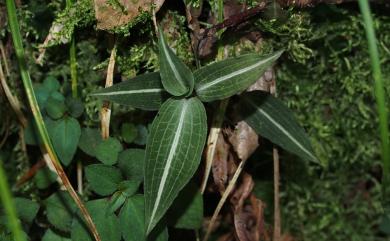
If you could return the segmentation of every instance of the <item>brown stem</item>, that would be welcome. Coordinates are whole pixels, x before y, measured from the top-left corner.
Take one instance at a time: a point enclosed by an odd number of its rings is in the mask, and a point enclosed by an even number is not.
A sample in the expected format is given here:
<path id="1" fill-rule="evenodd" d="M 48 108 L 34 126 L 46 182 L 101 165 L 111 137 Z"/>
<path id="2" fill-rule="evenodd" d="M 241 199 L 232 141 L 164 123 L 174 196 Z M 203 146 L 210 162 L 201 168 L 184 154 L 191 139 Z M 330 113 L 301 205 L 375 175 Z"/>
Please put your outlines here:
<path id="1" fill-rule="evenodd" d="M 280 182 L 279 157 L 278 150 L 275 146 L 273 149 L 274 175 L 274 224 L 273 241 L 280 241 L 281 239 L 281 224 L 280 207 L 280 203 L 279 180 Z"/>

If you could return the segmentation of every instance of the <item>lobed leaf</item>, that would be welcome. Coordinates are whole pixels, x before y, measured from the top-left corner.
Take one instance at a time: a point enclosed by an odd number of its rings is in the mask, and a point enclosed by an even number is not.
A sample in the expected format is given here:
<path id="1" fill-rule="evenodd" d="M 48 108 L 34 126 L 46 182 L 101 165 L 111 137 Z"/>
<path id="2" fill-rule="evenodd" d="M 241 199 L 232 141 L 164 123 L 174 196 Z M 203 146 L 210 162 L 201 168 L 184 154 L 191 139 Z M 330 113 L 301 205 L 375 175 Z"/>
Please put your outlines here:
<path id="1" fill-rule="evenodd" d="M 192 93 L 194 86 L 194 77 L 191 71 L 175 54 L 170 48 L 167 44 L 161 28 L 159 28 L 159 55 L 160 71 L 161 75 L 162 83 L 165 89 L 171 94 L 175 96 L 181 96 Z"/>
<path id="2" fill-rule="evenodd" d="M 256 54 L 250 54 L 244 55 L 234 58 L 227 59 L 201 68 L 194 72 L 195 86 L 195 90 L 200 100 L 207 102 L 224 99 L 243 91 L 259 79 L 270 66 L 279 58 L 283 51 L 277 51 L 277 52 L 264 56 L 260 56 Z"/>
<path id="3" fill-rule="evenodd" d="M 152 125 L 146 148 L 144 189 L 145 193 L 145 213 L 147 232 L 148 234 L 163 216 L 174 200 L 180 191 L 188 182 L 195 172 L 199 164 L 203 148 L 206 140 L 207 128 L 206 113 L 203 104 L 195 97 L 188 99 L 168 99 L 162 106 Z"/>
<path id="4" fill-rule="evenodd" d="M 99 90 L 90 95 L 101 99 L 111 101 L 119 104 L 126 105 L 136 108 L 147 110 L 158 110 L 160 106 L 164 99 L 164 96 L 167 94 L 163 87 L 161 83 L 160 75 L 158 72 L 149 73 L 137 76 L 134 78 L 114 85 L 110 87 Z"/>
<path id="5" fill-rule="evenodd" d="M 286 150 L 291 152 L 307 160 L 318 162 L 313 151 L 309 140 L 303 128 L 301 128 L 295 119 L 293 114 L 280 100 L 265 92 L 259 91 L 247 92 L 241 96 L 240 110 L 244 119 L 258 134 L 268 139 Z"/>

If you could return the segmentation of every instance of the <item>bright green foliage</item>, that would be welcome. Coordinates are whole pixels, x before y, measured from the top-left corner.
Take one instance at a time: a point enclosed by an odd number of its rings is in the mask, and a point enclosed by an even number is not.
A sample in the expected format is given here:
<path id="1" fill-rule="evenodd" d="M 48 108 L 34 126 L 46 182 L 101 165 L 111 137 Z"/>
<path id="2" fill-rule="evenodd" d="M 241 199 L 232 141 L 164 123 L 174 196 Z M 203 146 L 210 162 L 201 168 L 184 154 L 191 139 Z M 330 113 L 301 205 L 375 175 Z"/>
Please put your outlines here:
<path id="1" fill-rule="evenodd" d="M 187 96 L 191 94 L 193 90 L 194 86 L 194 77 L 190 69 L 177 57 L 173 51 L 166 42 L 163 31 L 160 27 L 159 29 L 159 55 L 160 71 L 162 83 L 165 89 L 171 94 L 175 96 L 181 96 L 185 95 Z"/>
<path id="2" fill-rule="evenodd" d="M 157 116 L 153 122 L 146 149 L 145 164 L 145 178 L 144 182 L 145 200 L 145 213 L 147 229 L 147 233 L 149 233 L 166 212 L 180 191 L 194 174 L 200 162 L 201 155 L 206 138 L 207 130 L 207 126 L 206 113 L 203 105 L 196 97 L 189 99 L 168 99 L 162 106 Z"/>
<path id="3" fill-rule="evenodd" d="M 65 165 L 69 165 L 72 160 L 75 153 L 77 149 L 77 147 L 81 133 L 80 125 L 77 120 L 71 117 L 66 117 L 66 118 L 54 121 L 47 122 L 47 128 L 55 150 L 59 157 L 61 162 Z"/>
<path id="4" fill-rule="evenodd" d="M 257 91 L 252 92 L 246 93 L 241 96 L 242 101 L 239 109 L 244 120 L 261 136 L 267 138 L 272 142 L 280 146 L 284 149 L 296 154 L 307 160 L 318 162 L 313 151 L 309 140 L 305 132 L 297 123 L 292 112 L 278 99 L 265 92 Z"/>
<path id="5" fill-rule="evenodd" d="M 283 51 L 279 51 L 266 56 L 260 56 L 256 54 L 249 54 L 221 61 L 201 68 L 194 72 L 195 80 L 196 83 L 195 90 L 200 99 L 206 102 L 224 99 L 243 91 L 256 81 L 281 55 Z"/>
<path id="6" fill-rule="evenodd" d="M 118 158 L 118 154 L 122 151 L 122 145 L 116 138 L 110 137 L 108 139 L 104 140 L 97 145 L 96 150 L 96 158 L 103 163 L 107 165 L 112 165 L 116 163 Z"/>
<path id="7" fill-rule="evenodd" d="M 107 199 L 98 199 L 86 203 L 86 207 L 90 213 L 94 222 L 96 226 L 102 241 L 120 241 L 121 237 L 121 232 L 119 224 L 119 220 L 116 215 L 108 212 L 109 203 Z M 93 241 L 93 239 L 86 228 L 86 225 L 80 215 L 79 215 L 74 218 L 72 223 L 71 238 L 72 241 Z"/>
<path id="8" fill-rule="evenodd" d="M 160 226 L 154 231 L 146 238 L 145 234 L 146 228 L 145 230 L 144 203 L 145 203 L 144 196 L 140 195 L 135 195 L 127 200 L 122 209 L 119 215 L 120 221 L 120 226 L 122 231 L 122 235 L 125 241 L 140 241 L 138 240 L 147 241 L 168 241 L 168 233 L 166 228 L 161 228 Z"/>
<path id="9" fill-rule="evenodd" d="M 76 209 L 76 206 L 67 192 L 60 191 L 53 194 L 48 198 L 44 201 L 46 208 L 46 214 L 49 221 L 55 228 L 65 232 L 70 231 L 73 215 Z"/>
<path id="10" fill-rule="evenodd" d="M 122 181 L 122 177 L 119 169 L 115 167 L 102 164 L 93 164 L 85 167 L 85 174 L 88 181 L 91 186 L 92 190 L 96 193 L 103 196 L 109 195 L 118 189 L 118 184 Z"/>

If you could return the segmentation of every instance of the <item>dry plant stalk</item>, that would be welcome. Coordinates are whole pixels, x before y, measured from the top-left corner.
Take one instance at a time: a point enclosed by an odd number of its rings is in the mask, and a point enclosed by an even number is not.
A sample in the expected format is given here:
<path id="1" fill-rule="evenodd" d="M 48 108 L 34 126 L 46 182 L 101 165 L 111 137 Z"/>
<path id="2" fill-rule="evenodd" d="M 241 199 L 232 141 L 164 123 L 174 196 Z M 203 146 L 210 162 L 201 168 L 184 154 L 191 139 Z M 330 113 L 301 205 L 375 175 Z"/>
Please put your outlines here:
<path id="1" fill-rule="evenodd" d="M 103 104 L 101 111 L 101 130 L 102 138 L 105 139 L 109 138 L 109 130 L 111 113 L 111 109 L 110 107 L 111 103 L 108 101 L 104 101 Z M 117 52 L 116 45 L 114 45 L 113 50 L 112 48 L 107 71 L 107 74 L 105 86 L 106 88 L 112 86 L 113 84 L 113 78 L 115 66 L 116 50 Z"/>

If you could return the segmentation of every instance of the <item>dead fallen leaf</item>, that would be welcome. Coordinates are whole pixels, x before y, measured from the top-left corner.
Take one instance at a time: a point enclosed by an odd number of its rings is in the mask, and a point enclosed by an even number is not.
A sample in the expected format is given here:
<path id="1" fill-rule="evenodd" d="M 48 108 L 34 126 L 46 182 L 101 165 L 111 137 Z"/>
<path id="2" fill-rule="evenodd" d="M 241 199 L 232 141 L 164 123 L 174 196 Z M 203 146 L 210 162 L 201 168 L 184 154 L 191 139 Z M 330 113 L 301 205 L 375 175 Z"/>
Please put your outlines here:
<path id="1" fill-rule="evenodd" d="M 155 13 L 159 10 L 164 2 L 164 0 L 118 0 L 120 7 L 115 7 L 109 4 L 107 0 L 94 0 L 95 10 L 95 14 L 97 21 L 97 28 L 103 30 L 109 30 L 118 27 L 122 26 L 132 21 L 143 11 L 151 11 L 153 2 L 155 5 Z"/>
<path id="2" fill-rule="evenodd" d="M 227 184 L 229 171 L 228 173 L 228 165 L 229 151 L 230 147 L 229 146 L 226 142 L 224 138 L 222 133 L 220 133 L 218 137 L 216 149 L 212 166 L 212 171 L 214 182 L 218 189 L 221 194 L 225 191 L 225 185 Z"/>
<path id="3" fill-rule="evenodd" d="M 236 124 L 234 131 L 229 135 L 229 141 L 232 145 L 233 148 L 240 160 L 247 160 L 253 153 L 256 150 L 258 146 L 258 136 L 254 130 L 245 122 L 241 121 Z"/>

